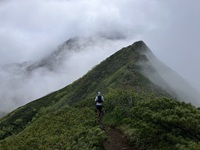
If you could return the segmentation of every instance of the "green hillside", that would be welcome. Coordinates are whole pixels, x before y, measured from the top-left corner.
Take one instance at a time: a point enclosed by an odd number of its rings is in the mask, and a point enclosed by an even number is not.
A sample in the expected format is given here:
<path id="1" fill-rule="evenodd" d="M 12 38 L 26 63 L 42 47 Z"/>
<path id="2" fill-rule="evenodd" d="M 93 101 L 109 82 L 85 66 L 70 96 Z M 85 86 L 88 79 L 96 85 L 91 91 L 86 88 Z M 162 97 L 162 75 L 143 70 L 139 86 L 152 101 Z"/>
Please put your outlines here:
<path id="1" fill-rule="evenodd" d="M 49 149 L 88 150 L 99 150 L 104 149 L 103 142 L 107 140 L 107 132 L 103 130 L 97 120 L 94 104 L 94 98 L 96 94 L 100 90 L 105 98 L 105 108 L 106 114 L 103 119 L 102 123 L 105 126 L 115 128 L 122 130 L 129 145 L 133 145 L 139 149 L 160 150 L 196 150 L 200 149 L 200 110 L 190 104 L 177 101 L 165 91 L 161 88 L 154 84 L 141 74 L 141 66 L 139 62 L 148 60 L 144 54 L 144 52 L 149 50 L 143 42 L 140 41 L 120 50 L 96 66 L 81 78 L 66 87 L 25 105 L 15 110 L 0 120 L 0 149 L 5 150 Z M 156 73 L 155 67 L 149 65 L 147 68 Z"/>

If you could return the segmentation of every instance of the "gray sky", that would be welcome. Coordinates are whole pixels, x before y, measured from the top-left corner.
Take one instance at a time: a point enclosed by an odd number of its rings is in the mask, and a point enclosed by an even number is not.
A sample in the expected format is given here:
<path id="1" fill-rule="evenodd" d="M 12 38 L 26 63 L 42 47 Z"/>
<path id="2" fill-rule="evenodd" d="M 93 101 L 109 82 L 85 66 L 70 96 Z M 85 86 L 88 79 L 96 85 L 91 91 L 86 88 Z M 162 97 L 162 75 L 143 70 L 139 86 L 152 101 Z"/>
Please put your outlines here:
<path id="1" fill-rule="evenodd" d="M 110 54 L 124 46 L 131 44 L 137 40 L 143 40 L 150 48 L 157 57 L 171 68 L 181 75 L 195 87 L 200 93 L 200 72 L 199 67 L 200 61 L 199 57 L 200 29 L 200 0 L 167 0 L 163 1 L 157 0 L 95 0 L 91 1 L 85 0 L 5 0 L 0 2 L 0 65 L 26 61 L 37 60 L 52 52 L 59 45 L 68 39 L 75 36 L 88 36 L 102 35 L 108 37 L 118 37 L 123 38 L 123 42 L 119 42 L 119 44 L 112 44 L 101 50 L 106 51 L 110 46 L 111 52 L 101 52 L 101 59 L 107 58 Z M 89 50 L 87 57 L 89 61 L 85 63 L 84 71 L 79 74 L 80 76 L 92 67 L 91 63 L 97 64 L 100 60 L 96 61 L 91 57 L 97 57 Z M 62 81 L 56 81 L 51 84 L 59 83 Z M 22 90 L 27 88 L 22 87 Z M 72 66 L 78 66 L 78 64 Z M 70 61 L 74 59 L 73 57 Z"/>
<path id="2" fill-rule="evenodd" d="M 156 32 L 151 32 L 151 35 L 147 35 L 144 39 L 148 39 L 146 41 L 149 46 L 152 50 L 159 58 L 161 60 L 173 69 L 177 71 L 181 75 L 195 87 L 200 92 L 200 79 L 199 81 L 200 73 L 199 67 L 200 63 L 199 55 L 200 53 L 199 49 L 200 37 L 200 1 L 196 0 L 186 1 L 188 0 L 178 0 L 173 2 L 171 1 L 165 4 L 167 11 L 167 16 L 165 21 L 163 21 L 162 26 L 160 26 L 154 31 Z"/>
<path id="3" fill-rule="evenodd" d="M 38 55 L 45 54 L 47 50 L 52 49 L 52 47 L 56 47 L 64 41 L 74 36 L 92 36 L 96 34 L 104 34 L 108 36 L 112 34 L 118 34 L 130 38 L 135 38 L 140 36 L 155 28 L 160 21 L 164 19 L 162 15 L 165 13 L 161 5 L 163 5 L 153 0 L 149 2 L 145 0 L 126 0 L 122 2 L 118 0 L 110 0 L 109 2 L 105 0 L 93 0 L 95 1 L 80 0 L 11 0 L 1 2 L 0 11 L 0 41 L 1 49 L 0 53 L 3 57 L 0 61 L 3 63 L 8 63 L 16 61 L 20 61 L 34 59 L 33 55 Z"/>

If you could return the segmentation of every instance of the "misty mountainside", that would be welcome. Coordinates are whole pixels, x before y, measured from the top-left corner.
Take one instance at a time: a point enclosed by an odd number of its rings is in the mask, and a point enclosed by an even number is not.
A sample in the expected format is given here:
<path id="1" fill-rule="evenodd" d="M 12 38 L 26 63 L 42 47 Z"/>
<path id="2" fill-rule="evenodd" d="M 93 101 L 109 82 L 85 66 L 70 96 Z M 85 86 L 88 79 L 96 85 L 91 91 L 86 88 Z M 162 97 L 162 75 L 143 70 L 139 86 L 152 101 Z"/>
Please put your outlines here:
<path id="1" fill-rule="evenodd" d="M 101 123 L 105 126 L 120 129 L 123 133 L 128 145 L 132 145 L 138 149 L 157 150 L 163 149 L 164 150 L 200 149 L 200 110 L 191 104 L 175 98 L 173 94 L 178 95 L 179 93 L 170 89 L 170 91 L 163 88 L 171 88 L 170 82 L 165 79 L 152 61 L 157 58 L 151 60 L 147 53 L 151 53 L 150 49 L 141 40 L 133 44 L 118 51 L 97 65 L 86 74 L 77 80 L 63 88 L 31 102 L 12 111 L 0 120 L 0 149 L 14 149 L 18 150 L 25 149 L 67 149 L 71 150 L 76 149 L 85 150 L 89 149 L 98 150 L 104 149 L 104 143 L 108 138 L 107 130 L 103 130 L 97 120 L 94 104 L 94 99 L 98 91 L 101 91 L 105 99 L 104 106 L 105 114 Z M 155 84 L 155 80 L 151 81 L 150 73 L 163 85 Z M 163 66 L 164 71 L 167 67 L 161 63 L 156 65 Z"/>
<path id="2" fill-rule="evenodd" d="M 59 48 L 48 56 L 37 62 L 27 67 L 26 70 L 29 72 L 33 71 L 36 69 L 42 68 L 54 71 L 61 67 L 63 67 L 64 63 L 65 63 L 65 59 L 69 59 L 70 55 L 72 55 L 72 53 L 75 53 L 80 51 L 84 51 L 86 48 L 94 46 L 96 43 L 95 39 L 89 38 L 84 38 L 76 37 L 68 40 L 58 47 Z"/>
<path id="3" fill-rule="evenodd" d="M 0 102 L 1 100 L 0 110 L 4 112 L 9 112 L 15 109 L 20 106 L 49 93 L 58 89 L 62 88 L 67 85 L 81 77 L 83 75 L 96 64 L 102 61 L 108 55 L 114 51 L 116 51 L 114 48 L 117 42 L 120 46 L 120 41 L 116 39 L 111 39 L 100 37 L 75 37 L 66 41 L 62 44 L 48 53 L 43 55 L 41 59 L 36 60 L 32 60 L 25 62 L 21 63 L 9 64 L 2 66 L 0 72 L 0 82 L 1 80 L 0 89 L 1 87 L 0 96 Z"/>
<path id="4" fill-rule="evenodd" d="M 86 38 L 74 37 L 76 38 L 72 38 L 66 41 L 62 44 L 54 51 L 50 54 L 46 56 L 41 59 L 34 62 L 26 62 L 18 64 L 13 64 L 5 65 L 3 68 L 9 72 L 16 73 L 20 74 L 19 73 L 27 75 L 31 74 L 33 71 L 38 69 L 47 70 L 53 71 L 63 66 L 64 61 L 65 63 L 64 59 L 69 59 L 67 58 L 71 55 L 70 52 L 74 52 L 84 50 L 85 47 L 88 47 L 94 45 L 95 43 L 94 39 L 90 38 Z"/>
<path id="5" fill-rule="evenodd" d="M 10 64 L 2 66 L 0 74 L 1 88 L 0 96 L 0 100 L 2 103 L 0 109 L 4 111 L 4 112 L 8 112 L 14 108 L 21 106 L 33 99 L 37 98 L 54 90 L 54 86 L 61 88 L 68 83 L 61 85 L 59 84 L 56 86 L 56 83 L 53 87 L 54 81 L 53 83 L 51 79 L 55 78 L 56 75 L 61 74 L 68 74 L 64 71 L 70 69 L 70 66 L 65 65 L 70 56 L 77 51 L 86 50 L 83 48 L 92 46 L 92 39 L 77 38 L 73 38 L 68 40 L 61 45 L 51 53 L 49 55 L 45 55 L 43 58 L 36 61 L 31 61 L 20 63 Z M 6 91 L 13 91 L 9 93 Z M 34 87 L 35 89 L 29 90 Z M 45 84 L 40 84 L 43 82 Z M 94 41 L 93 44 L 94 47 Z"/>
<path id="6" fill-rule="evenodd" d="M 177 99 L 183 101 L 190 103 L 191 103 L 196 106 L 200 106 L 200 93 L 197 92 L 189 83 L 173 70 L 160 61 L 158 58 L 157 59 L 149 49 L 148 51 L 144 52 L 144 54 L 148 59 L 148 61 L 142 61 L 138 62 L 141 64 L 141 73 L 150 80 L 165 90 L 172 96 Z"/>

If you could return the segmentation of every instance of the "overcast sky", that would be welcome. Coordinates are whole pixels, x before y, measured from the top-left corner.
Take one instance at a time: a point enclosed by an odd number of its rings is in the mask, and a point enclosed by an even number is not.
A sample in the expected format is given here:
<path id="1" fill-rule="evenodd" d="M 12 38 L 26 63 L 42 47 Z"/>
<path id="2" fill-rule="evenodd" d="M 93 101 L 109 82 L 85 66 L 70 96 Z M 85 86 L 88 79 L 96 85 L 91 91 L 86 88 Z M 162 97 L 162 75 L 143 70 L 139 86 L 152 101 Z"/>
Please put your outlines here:
<path id="1" fill-rule="evenodd" d="M 200 0 L 167 0 L 163 1 L 157 0 L 93 0 L 92 1 L 86 0 L 0 0 L 0 65 L 12 63 L 37 60 L 50 53 L 59 45 L 68 39 L 77 36 L 86 36 L 86 37 L 98 35 L 121 38 L 127 43 L 131 44 L 137 40 L 143 40 L 158 58 L 181 75 L 188 81 L 200 92 L 200 71 L 199 67 L 200 63 L 199 55 L 200 31 Z M 90 57 L 93 57 L 92 52 Z M 107 53 L 105 53 L 105 58 Z"/>

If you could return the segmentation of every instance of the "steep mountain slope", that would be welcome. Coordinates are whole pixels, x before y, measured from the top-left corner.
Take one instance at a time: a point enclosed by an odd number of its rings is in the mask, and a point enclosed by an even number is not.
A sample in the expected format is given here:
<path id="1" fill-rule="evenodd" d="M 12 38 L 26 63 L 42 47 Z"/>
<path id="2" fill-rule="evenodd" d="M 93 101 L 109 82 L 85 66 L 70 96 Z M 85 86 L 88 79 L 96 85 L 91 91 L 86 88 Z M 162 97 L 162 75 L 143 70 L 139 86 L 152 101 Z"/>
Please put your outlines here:
<path id="1" fill-rule="evenodd" d="M 1 104 L 0 106 L 0 110 L 5 112 L 9 112 L 35 99 L 37 99 L 51 92 L 64 87 L 82 76 L 87 73 L 87 71 L 107 57 L 109 55 L 116 51 L 117 47 L 122 48 L 118 45 L 123 45 L 123 41 L 115 39 L 108 39 L 101 37 L 76 37 L 70 39 L 66 41 L 58 47 L 53 49 L 43 50 L 47 52 L 41 56 L 36 60 L 32 60 L 23 63 L 11 64 L 0 66 L 0 100 Z M 32 57 L 34 58 L 34 54 Z"/>
<path id="2" fill-rule="evenodd" d="M 66 59 L 69 59 L 70 55 L 72 55 L 72 53 L 75 53 L 80 51 L 84 51 L 86 48 L 95 46 L 98 43 L 92 38 L 86 38 L 74 37 L 76 38 L 72 38 L 66 41 L 61 45 L 59 46 L 57 50 L 50 54 L 49 56 L 45 57 L 42 59 L 27 67 L 26 68 L 27 71 L 30 72 L 35 71 L 33 70 L 41 68 L 53 71 L 54 70 L 58 70 L 58 69 L 63 67 L 64 64 Z"/>
<path id="3" fill-rule="evenodd" d="M 64 70 L 69 70 L 69 67 L 65 65 L 70 56 L 77 51 L 86 50 L 82 48 L 91 46 L 93 42 L 89 39 L 77 38 L 73 38 L 68 40 L 61 45 L 51 53 L 41 59 L 36 61 L 32 61 L 28 62 L 4 65 L 1 69 L 0 74 L 0 79 L 1 83 L 0 88 L 2 89 L 0 92 L 0 100 L 2 103 L 0 109 L 6 112 L 8 112 L 14 108 L 21 106 L 34 99 L 42 96 L 54 90 L 65 86 L 69 81 L 66 81 L 66 83 L 61 84 L 57 78 L 57 82 L 54 83 L 55 77 L 62 78 L 62 76 L 66 71 Z M 41 82 L 46 82 L 46 85 L 41 84 Z M 11 90 L 10 94 L 6 94 Z M 85 45 L 81 44 L 85 42 Z M 32 88 L 32 90 L 29 89 Z"/>
<path id="4" fill-rule="evenodd" d="M 81 100 L 87 99 L 93 97 L 96 93 L 96 91 L 100 90 L 104 93 L 108 93 L 109 89 L 114 88 L 132 88 L 132 85 L 139 90 L 146 88 L 151 90 L 151 86 L 150 82 L 137 71 L 138 66 L 134 63 L 138 60 L 136 59 L 141 59 L 140 52 L 139 54 L 140 49 L 137 49 L 144 45 L 141 41 L 131 46 L 123 49 L 119 51 L 107 59 L 90 71 L 84 76 L 80 79 L 76 81 L 72 84 L 58 91 L 44 97 L 36 101 L 34 101 L 22 107 L 18 108 L 15 112 L 10 114 L 9 116 L 10 123 L 14 122 L 17 117 L 23 117 L 25 118 L 25 124 L 32 120 L 33 116 L 38 112 L 39 112 L 40 108 L 49 106 L 54 105 L 59 108 L 66 104 L 72 104 Z M 5 122 L 8 122 L 7 118 Z M 25 114 L 23 115 L 21 116 L 21 114 Z"/>
<path id="5" fill-rule="evenodd" d="M 63 67 L 65 61 L 64 60 L 69 58 L 69 54 L 70 56 L 72 52 L 75 52 L 85 50 L 83 49 L 87 47 L 94 46 L 95 44 L 95 40 L 91 38 L 86 38 L 74 37 L 76 38 L 72 38 L 66 41 L 51 53 L 41 59 L 34 62 L 25 62 L 21 64 L 15 64 L 5 65 L 3 68 L 9 72 L 14 73 L 19 73 L 29 75 L 35 71 L 36 70 L 40 69 L 54 71 L 52 70 L 57 70 L 58 68 Z"/>
<path id="6" fill-rule="evenodd" d="M 200 100 L 199 102 L 200 95 L 191 85 L 178 74 L 174 71 L 165 65 L 155 57 L 151 51 L 149 50 L 144 53 L 146 57 L 147 57 L 149 61 L 144 61 L 139 63 L 141 63 L 142 71 L 141 71 L 143 75 L 150 79 L 150 80 L 156 84 L 161 87 L 169 93 L 175 98 L 182 101 L 189 102 L 196 106 L 200 106 Z M 151 72 L 152 65 L 155 70 L 152 73 L 152 70 Z"/>
<path id="7" fill-rule="evenodd" d="M 105 106 L 106 114 L 103 121 L 106 125 L 120 128 L 126 135 L 126 140 L 131 144 L 143 149 L 172 149 L 174 146 L 174 149 L 199 147 L 200 135 L 200 129 L 198 125 L 200 122 L 200 111 L 192 105 L 174 100 L 170 94 L 159 86 L 155 84 L 143 75 L 143 70 L 146 66 L 151 73 L 157 74 L 157 79 L 164 80 L 152 64 L 144 53 L 150 51 L 143 41 L 139 41 L 117 52 L 96 66 L 85 75 L 73 83 L 63 88 L 44 97 L 27 104 L 15 110 L 0 120 L 0 148 L 5 149 L 26 149 L 30 148 L 37 149 L 103 149 L 103 141 L 106 140 L 106 133 L 100 129 L 95 117 L 94 106 L 94 98 L 97 91 L 101 91 L 105 97 Z M 166 86 L 169 86 L 165 80 Z"/>

